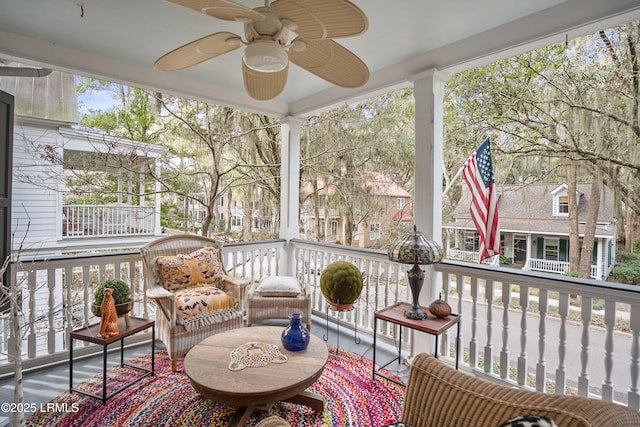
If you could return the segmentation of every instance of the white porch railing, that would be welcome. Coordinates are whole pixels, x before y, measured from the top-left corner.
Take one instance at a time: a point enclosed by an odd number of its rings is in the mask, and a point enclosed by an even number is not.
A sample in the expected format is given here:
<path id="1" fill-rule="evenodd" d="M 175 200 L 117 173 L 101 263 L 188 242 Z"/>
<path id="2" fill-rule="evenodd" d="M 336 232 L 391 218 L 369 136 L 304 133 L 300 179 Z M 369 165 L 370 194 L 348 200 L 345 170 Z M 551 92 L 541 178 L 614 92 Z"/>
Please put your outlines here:
<path id="1" fill-rule="evenodd" d="M 446 260 L 432 267 L 439 273 L 436 283 L 456 312 L 461 313 L 461 348 L 465 348 L 465 357 L 461 359 L 461 367 L 512 385 L 550 392 L 597 396 L 622 403 L 636 409 L 640 408 L 640 291 L 634 287 L 548 274 L 501 269 Z M 318 316 L 340 317 L 346 328 L 357 324 L 359 334 L 372 334 L 374 311 L 400 301 L 408 301 L 405 273 L 407 266 L 389 262 L 384 252 L 297 240 L 289 242 L 276 240 L 259 242 L 226 244 L 224 251 L 226 268 L 233 275 L 253 280 L 281 272 L 282 260 L 309 286 L 312 296 L 314 314 Z M 68 330 L 96 321 L 89 309 L 92 287 L 108 275 L 123 277 L 130 281 L 135 301 L 134 314 L 141 316 L 154 315 L 143 293 L 141 261 L 138 252 L 81 257 L 77 256 L 35 261 L 19 265 L 18 278 L 23 278 L 23 307 L 26 322 L 24 342 L 25 369 L 67 359 Z M 324 267 L 336 260 L 348 260 L 358 266 L 365 275 L 365 288 L 353 311 L 338 313 L 328 308 L 319 288 L 320 275 Z M 16 338 L 6 334 L 8 319 L 0 319 L 1 336 L 0 375 L 10 375 L 13 370 L 9 353 Z M 439 347 L 442 359 L 449 359 L 455 344 L 453 331 L 443 337 L 444 342 Z M 397 334 L 394 327 L 379 321 L 378 338 L 392 342 Z M 96 346 L 82 344 L 80 350 L 87 353 L 99 350 Z M 408 348 L 412 334 L 403 334 L 403 347 Z M 28 322 L 32 314 L 35 322 Z"/>
<path id="2" fill-rule="evenodd" d="M 531 258 L 533 259 L 529 259 L 523 268 L 523 270 L 549 272 L 562 274 L 570 270 L 570 266 L 569 262 L 550 260 Z M 595 279 L 597 276 L 597 266 L 592 264 L 591 268 L 590 277 Z"/>
<path id="3" fill-rule="evenodd" d="M 154 208 L 150 206 L 137 206 L 118 204 L 109 205 L 63 205 L 63 237 L 67 238 L 90 237 L 96 237 L 149 234 L 153 234 L 155 225 Z"/>
<path id="4" fill-rule="evenodd" d="M 468 251 L 452 248 L 446 248 L 446 258 L 448 259 L 473 263 L 479 263 L 480 256 L 479 252 L 475 251 Z M 482 263 L 489 265 L 499 266 L 500 262 L 500 257 L 497 255 L 487 259 Z"/>

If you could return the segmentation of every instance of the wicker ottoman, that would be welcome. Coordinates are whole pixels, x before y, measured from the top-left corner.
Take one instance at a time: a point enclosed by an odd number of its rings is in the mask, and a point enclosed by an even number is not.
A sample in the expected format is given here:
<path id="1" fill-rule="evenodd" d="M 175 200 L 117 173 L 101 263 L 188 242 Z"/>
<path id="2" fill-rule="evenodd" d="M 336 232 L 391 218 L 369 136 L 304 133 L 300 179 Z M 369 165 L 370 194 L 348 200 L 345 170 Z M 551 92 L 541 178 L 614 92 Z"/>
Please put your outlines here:
<path id="1" fill-rule="evenodd" d="M 311 303 L 310 296 L 305 286 L 301 284 L 299 280 L 293 277 L 285 276 L 270 276 L 258 282 L 253 283 L 247 295 L 246 303 L 247 317 L 247 326 L 251 326 L 255 323 L 265 320 L 274 319 L 288 319 L 291 314 L 296 312 L 301 314 L 302 320 L 310 331 L 311 327 Z"/>
<path id="2" fill-rule="evenodd" d="M 292 426 L 289 422 L 282 418 L 274 415 L 275 416 L 270 416 L 264 419 L 257 424 L 256 423 L 256 427 L 283 427 Z"/>

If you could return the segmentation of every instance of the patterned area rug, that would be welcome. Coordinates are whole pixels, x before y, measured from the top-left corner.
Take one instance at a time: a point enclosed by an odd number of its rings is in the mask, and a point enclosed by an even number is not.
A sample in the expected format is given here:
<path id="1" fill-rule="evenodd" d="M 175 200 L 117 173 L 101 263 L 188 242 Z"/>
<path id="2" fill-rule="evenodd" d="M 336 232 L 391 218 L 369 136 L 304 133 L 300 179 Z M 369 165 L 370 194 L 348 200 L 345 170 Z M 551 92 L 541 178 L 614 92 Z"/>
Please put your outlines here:
<path id="1" fill-rule="evenodd" d="M 165 351 L 156 353 L 156 375 L 142 380 L 108 400 L 106 406 L 99 400 L 76 393 L 65 392 L 53 399 L 48 407 L 56 410 L 34 413 L 26 419 L 29 426 L 226 426 L 234 411 L 233 407 L 208 400 L 199 396 L 182 370 L 182 359 L 179 360 L 178 371 L 174 373 L 170 368 L 170 361 Z M 404 387 L 383 379 L 371 380 L 372 361 L 342 349 L 335 355 L 335 348 L 329 348 L 332 352 L 321 378 L 308 389 L 325 397 L 327 403 L 323 413 L 315 413 L 306 406 L 283 402 L 276 403 L 267 414 L 255 412 L 247 425 L 251 426 L 270 415 L 278 415 L 288 420 L 292 426 L 349 426 L 358 427 L 382 425 L 392 420 L 399 420 L 404 396 Z M 119 388 L 119 384 L 126 383 L 139 373 L 134 369 L 115 366 L 108 369 L 109 384 L 108 389 L 109 393 Z M 102 379 L 102 374 L 76 385 L 78 389 L 100 394 Z M 149 368 L 151 355 L 137 358 L 129 363 Z M 390 372 L 384 372 L 389 376 L 394 377 Z"/>

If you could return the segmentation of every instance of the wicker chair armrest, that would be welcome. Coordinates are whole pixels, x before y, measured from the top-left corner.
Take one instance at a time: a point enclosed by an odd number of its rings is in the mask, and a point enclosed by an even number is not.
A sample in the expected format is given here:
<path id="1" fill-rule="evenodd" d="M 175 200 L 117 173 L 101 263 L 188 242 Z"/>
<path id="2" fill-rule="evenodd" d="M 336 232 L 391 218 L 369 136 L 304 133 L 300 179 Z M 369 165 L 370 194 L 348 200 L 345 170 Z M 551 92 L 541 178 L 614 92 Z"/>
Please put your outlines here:
<path id="1" fill-rule="evenodd" d="M 238 300 L 242 300 L 244 296 L 245 289 L 249 282 L 248 280 L 243 279 L 239 279 L 233 278 L 229 276 L 224 276 L 221 282 L 217 285 L 218 287 L 234 297 Z"/>
<path id="2" fill-rule="evenodd" d="M 175 301 L 175 295 L 161 286 L 153 285 L 148 288 L 146 293 L 148 298 L 154 299 L 154 300 L 166 298 Z"/>
<path id="3" fill-rule="evenodd" d="M 175 298 L 176 300 L 175 294 L 158 285 L 151 285 L 146 292 L 147 297 L 154 301 L 159 309 L 162 315 L 164 315 L 172 327 L 176 325 L 176 321 Z"/>

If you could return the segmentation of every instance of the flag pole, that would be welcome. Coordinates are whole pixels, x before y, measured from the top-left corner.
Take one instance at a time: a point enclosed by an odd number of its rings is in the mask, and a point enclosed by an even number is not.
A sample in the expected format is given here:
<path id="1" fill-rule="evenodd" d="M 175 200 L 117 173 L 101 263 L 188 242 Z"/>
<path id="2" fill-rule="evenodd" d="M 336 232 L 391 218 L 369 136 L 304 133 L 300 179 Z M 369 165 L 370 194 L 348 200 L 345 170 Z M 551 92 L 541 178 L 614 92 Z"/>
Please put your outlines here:
<path id="1" fill-rule="evenodd" d="M 442 197 L 445 197 L 448 192 L 452 186 L 454 182 L 458 179 L 462 172 L 464 168 L 464 162 L 463 165 L 458 171 L 456 174 L 451 180 L 447 186 L 444 190 L 442 194 Z"/>

